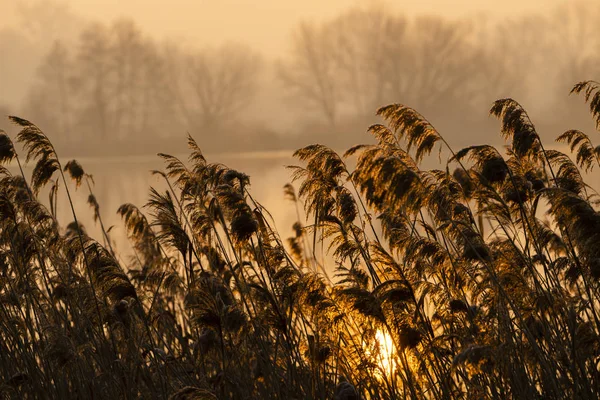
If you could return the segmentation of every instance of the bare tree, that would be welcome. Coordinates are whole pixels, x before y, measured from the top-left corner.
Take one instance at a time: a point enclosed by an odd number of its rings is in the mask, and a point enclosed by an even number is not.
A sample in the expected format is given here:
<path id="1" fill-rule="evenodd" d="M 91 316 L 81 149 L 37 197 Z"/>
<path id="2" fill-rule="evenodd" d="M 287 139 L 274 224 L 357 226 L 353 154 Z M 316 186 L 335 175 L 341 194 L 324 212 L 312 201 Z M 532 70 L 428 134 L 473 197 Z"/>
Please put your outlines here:
<path id="1" fill-rule="evenodd" d="M 111 98 L 113 94 L 110 90 L 111 85 L 110 40 L 110 31 L 102 24 L 93 24 L 83 31 L 80 37 L 76 68 L 78 83 L 78 100 L 81 108 L 80 123 L 84 132 L 88 132 L 95 136 L 105 138 L 109 135 L 113 127 L 113 122 L 111 116 Z"/>
<path id="2" fill-rule="evenodd" d="M 144 78 L 139 69 L 143 67 L 143 61 L 144 45 L 141 30 L 130 20 L 119 20 L 112 25 L 110 33 L 111 39 L 109 63 L 113 79 L 111 98 L 114 105 L 113 129 L 118 132 L 127 132 L 131 134 L 135 129 L 136 119 L 139 112 L 139 98 L 137 90 Z"/>
<path id="3" fill-rule="evenodd" d="M 154 116 L 160 115 L 158 107 L 163 105 L 160 93 L 167 84 L 164 59 L 158 51 L 154 42 L 146 38 L 138 27 L 131 19 L 117 20 L 111 27 L 110 36 L 109 62 L 111 74 L 111 98 L 113 114 L 112 119 L 112 129 L 121 136 L 132 137 L 138 137 L 143 135 L 154 128 Z"/>
<path id="4" fill-rule="evenodd" d="M 137 90 L 139 104 L 137 118 L 137 129 L 138 135 L 145 135 L 149 132 L 155 136 L 160 136 L 172 129 L 175 117 L 173 110 L 173 100 L 169 91 L 164 89 L 171 84 L 168 79 L 168 65 L 166 61 L 166 54 L 153 42 L 147 40 L 142 52 L 141 63 L 138 73 L 141 78 Z"/>
<path id="5" fill-rule="evenodd" d="M 563 4 L 554 10 L 548 22 L 552 29 L 548 29 L 550 42 L 549 47 L 555 49 L 556 61 L 559 66 L 560 79 L 567 88 L 571 86 L 570 82 L 589 78 L 590 74 L 597 75 L 599 70 L 600 53 L 600 6 L 597 2 L 579 1 L 574 1 Z"/>
<path id="6" fill-rule="evenodd" d="M 44 112 L 54 118 L 58 116 L 77 128 L 78 138 L 91 137 L 109 139 L 139 137 L 153 131 L 159 131 L 166 125 L 154 123 L 161 119 L 159 111 L 168 103 L 161 91 L 167 84 L 164 58 L 152 41 L 145 38 L 136 25 L 130 20 L 119 20 L 109 27 L 101 24 L 93 24 L 88 26 L 79 37 L 79 45 L 72 60 L 60 61 L 65 57 L 66 47 L 56 47 L 47 57 L 37 74 L 40 82 L 29 102 L 38 102 L 36 115 Z M 59 99 L 62 109 L 56 110 L 55 99 Z M 65 78 L 66 70 L 70 75 Z"/>
<path id="7" fill-rule="evenodd" d="M 239 117 L 244 108 L 248 107 L 256 92 L 261 63 L 260 56 L 248 48 L 240 45 L 229 44 L 216 48 L 208 48 L 183 57 L 184 73 L 180 75 L 180 79 L 185 79 L 188 84 L 180 85 L 184 93 L 178 95 L 180 106 L 190 125 L 195 127 L 208 128 L 222 127 L 227 120 L 234 120 Z"/>
<path id="8" fill-rule="evenodd" d="M 172 46 L 159 47 L 151 40 L 146 38 L 131 20 L 120 20 L 108 27 L 101 24 L 90 24 L 81 34 L 73 56 L 68 54 L 66 46 L 58 43 L 47 56 L 38 72 L 38 82 L 31 92 L 29 107 L 38 120 L 57 124 L 56 130 L 77 131 L 77 138 L 117 139 L 161 136 L 183 115 L 189 129 L 222 127 L 226 122 L 235 121 L 249 104 L 257 90 L 257 80 L 262 61 L 256 53 L 243 46 L 230 45 L 189 53 Z"/>
<path id="9" fill-rule="evenodd" d="M 335 124 L 341 92 L 336 74 L 337 73 L 335 59 L 332 50 L 332 44 L 327 27 L 321 27 L 313 24 L 303 23 L 298 27 L 293 36 L 291 58 L 280 64 L 278 69 L 279 75 L 293 96 L 310 108 L 320 111 L 330 124 Z"/>
<path id="10" fill-rule="evenodd" d="M 531 82 L 526 79 L 536 67 L 538 53 L 534 52 L 536 37 L 540 34 L 538 27 L 540 22 L 535 19 L 504 20 L 499 23 L 485 18 L 480 18 L 475 22 L 473 36 L 477 54 L 475 62 L 476 72 L 472 80 L 475 86 L 473 92 L 473 99 L 478 109 L 487 109 L 493 99 L 512 97 L 525 100 L 523 96 L 529 92 Z"/>
<path id="11" fill-rule="evenodd" d="M 66 1 L 44 0 L 3 1 L 0 9 L 11 8 L 15 10 L 15 27 L 11 28 L 6 24 L 0 24 L 0 85 L 3 101 L 9 105 L 13 113 L 21 112 L 30 107 L 30 98 L 29 93 L 33 86 L 38 86 L 39 81 L 32 78 L 36 75 L 38 67 L 57 41 L 68 47 L 67 42 L 70 38 L 75 37 L 82 27 L 82 19 L 71 11 Z"/>
<path id="12" fill-rule="evenodd" d="M 339 114 L 361 117 L 373 113 L 377 107 L 390 102 L 402 102 L 430 113 L 445 108 L 445 103 L 469 102 L 469 90 L 475 90 L 471 81 L 475 74 L 477 51 L 471 40 L 469 26 L 461 21 L 452 22 L 439 17 L 423 17 L 410 21 L 379 8 L 353 10 L 320 26 L 302 24 L 294 37 L 291 57 L 280 68 L 280 75 L 292 93 L 301 101 L 321 111 L 330 123 L 334 123 Z"/>
<path id="13" fill-rule="evenodd" d="M 63 135 L 70 135 L 72 127 L 73 110 L 72 97 L 75 86 L 72 71 L 73 63 L 67 47 L 61 41 L 56 41 L 49 52 L 43 60 L 37 71 L 37 80 L 30 90 L 27 102 L 28 111 L 37 117 L 42 125 L 50 131 Z"/>
<path id="14" fill-rule="evenodd" d="M 335 70 L 341 93 L 340 100 L 341 108 L 361 116 L 372 115 L 375 109 L 383 105 L 386 91 L 386 60 L 388 56 L 386 49 L 387 40 L 402 40 L 405 33 L 406 22 L 404 18 L 391 16 L 385 8 L 379 7 L 372 7 L 367 9 L 354 9 L 343 14 L 328 24 L 326 29 L 327 35 L 332 41 L 331 52 L 334 58 Z"/>
<path id="15" fill-rule="evenodd" d="M 475 75 L 476 68 L 474 62 L 477 54 L 473 45 L 469 40 L 469 26 L 463 22 L 446 20 L 441 17 L 419 17 L 409 23 L 406 34 L 400 38 L 395 35 L 388 35 L 385 39 L 386 57 L 384 62 L 386 66 L 385 74 L 388 85 L 388 101 L 400 102 L 416 108 L 427 114 L 431 114 L 444 108 L 448 104 L 468 101 L 471 86 L 469 82 Z"/>

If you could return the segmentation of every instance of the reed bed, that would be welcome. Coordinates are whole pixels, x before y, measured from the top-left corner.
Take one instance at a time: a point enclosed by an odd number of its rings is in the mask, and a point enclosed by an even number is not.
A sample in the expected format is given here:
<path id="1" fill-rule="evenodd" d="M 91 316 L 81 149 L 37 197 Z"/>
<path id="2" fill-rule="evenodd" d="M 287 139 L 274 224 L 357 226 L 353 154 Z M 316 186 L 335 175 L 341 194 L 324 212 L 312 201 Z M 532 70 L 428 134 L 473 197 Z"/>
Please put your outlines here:
<path id="1" fill-rule="evenodd" d="M 498 118 L 507 146 L 502 151 L 486 144 L 454 151 L 431 123 L 413 109 L 396 103 L 377 110 L 385 123 L 369 127 L 376 144 L 354 146 L 342 156 L 322 145 L 311 145 L 294 152 L 301 165 L 290 167 L 294 184 L 285 185 L 284 193 L 299 214 L 292 238 L 281 238 L 269 214 L 252 196 L 249 176 L 221 164 L 208 162 L 191 136 L 187 161 L 161 153 L 166 191 L 150 190 L 148 202 L 142 207 L 127 203 L 118 208 L 135 254 L 124 264 L 110 245 L 110 233 L 104 227 L 89 175 L 75 159 L 63 164 L 47 136 L 31 121 L 10 117 L 21 128 L 15 140 L 24 147 L 24 161 L 6 133 L 0 133 L 0 286 L 0 391 L 5 398 L 100 399 L 510 399 L 600 398 L 599 341 L 600 218 L 597 193 L 583 177 L 600 162 L 600 150 L 584 132 L 568 131 L 556 139 L 569 145 L 575 161 L 566 154 L 545 148 L 526 111 L 512 98 L 495 101 L 490 113 Z M 88 236 L 74 211 L 69 226 L 59 226 L 56 217 L 57 185 L 52 186 L 48 204 L 37 197 L 53 176 L 60 180 L 73 210 L 67 179 L 89 192 L 89 203 L 103 232 L 98 240 Z M 583 95 L 596 122 L 600 124 L 600 84 L 590 81 L 577 84 L 572 91 Z M 435 169 L 423 169 L 423 158 L 440 148 L 448 157 Z M 36 164 L 30 177 L 23 175 L 22 162 Z M 17 162 L 20 173 L 12 175 L 6 165 Z"/>

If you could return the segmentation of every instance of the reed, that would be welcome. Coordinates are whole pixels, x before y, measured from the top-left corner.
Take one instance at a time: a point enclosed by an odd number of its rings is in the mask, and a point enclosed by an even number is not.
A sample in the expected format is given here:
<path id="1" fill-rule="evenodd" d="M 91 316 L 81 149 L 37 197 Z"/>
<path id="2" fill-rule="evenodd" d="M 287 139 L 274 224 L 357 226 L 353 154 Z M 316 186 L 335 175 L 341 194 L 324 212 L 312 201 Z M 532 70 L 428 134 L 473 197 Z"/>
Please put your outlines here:
<path id="1" fill-rule="evenodd" d="M 0 244 L 0 390 L 5 398 L 292 399 L 442 399 L 571 398 L 594 399 L 600 398 L 599 339 L 600 219 L 595 190 L 585 183 L 585 174 L 598 165 L 600 152 L 589 136 L 579 131 L 567 131 L 556 139 L 569 144 L 575 162 L 566 154 L 546 148 L 526 111 L 513 99 L 497 100 L 489 112 L 500 120 L 505 152 L 483 143 L 455 151 L 429 121 L 412 108 L 394 103 L 377 111 L 385 122 L 368 128 L 376 144 L 354 146 L 342 156 L 322 145 L 310 145 L 294 152 L 301 165 L 290 167 L 295 185 L 288 184 L 283 191 L 298 213 L 292 238 L 281 238 L 268 211 L 252 197 L 249 176 L 221 164 L 207 161 L 194 139 L 189 136 L 190 157 L 186 161 L 161 153 L 165 169 L 155 172 L 167 182 L 165 192 L 150 188 L 148 203 L 141 208 L 127 203 L 119 208 L 135 256 L 124 262 L 111 247 L 110 232 L 104 228 L 91 177 L 75 159 L 62 166 L 49 138 L 35 124 L 17 117 L 10 118 L 22 129 L 16 137 L 35 166 L 31 177 L 11 174 L 7 163 L 20 159 L 9 135 L 0 131 Z M 66 175 L 87 189 L 95 221 L 101 225 L 101 243 L 90 237 L 77 219 L 69 194 L 74 223 L 62 228 L 55 219 L 58 185 L 52 186 L 49 206 L 37 197 L 57 173 L 67 191 Z M 594 119 L 600 117 L 600 93 L 596 82 L 581 82 L 572 91 L 583 94 Z M 423 162 L 436 149 L 449 156 L 436 169 L 424 169 Z"/>

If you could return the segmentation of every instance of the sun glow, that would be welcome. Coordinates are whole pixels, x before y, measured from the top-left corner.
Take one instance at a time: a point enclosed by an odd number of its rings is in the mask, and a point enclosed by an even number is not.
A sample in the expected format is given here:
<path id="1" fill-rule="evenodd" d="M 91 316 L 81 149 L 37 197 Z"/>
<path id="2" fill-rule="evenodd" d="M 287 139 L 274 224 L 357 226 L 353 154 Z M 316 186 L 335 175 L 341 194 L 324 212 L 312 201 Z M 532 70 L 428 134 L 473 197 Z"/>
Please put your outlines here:
<path id="1" fill-rule="evenodd" d="M 377 330 L 375 337 L 377 344 L 377 348 L 375 354 L 376 362 L 381 370 L 381 372 L 387 375 L 391 375 L 395 370 L 395 364 L 394 355 L 396 350 L 391 337 L 388 333 L 381 330 Z"/>

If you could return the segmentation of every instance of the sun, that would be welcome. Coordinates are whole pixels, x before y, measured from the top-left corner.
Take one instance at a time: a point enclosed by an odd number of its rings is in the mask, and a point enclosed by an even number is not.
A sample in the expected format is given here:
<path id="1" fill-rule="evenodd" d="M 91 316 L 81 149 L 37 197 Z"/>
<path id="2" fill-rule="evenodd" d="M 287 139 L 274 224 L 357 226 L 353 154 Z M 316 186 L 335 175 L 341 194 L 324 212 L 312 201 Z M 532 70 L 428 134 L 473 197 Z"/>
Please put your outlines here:
<path id="1" fill-rule="evenodd" d="M 394 355 L 396 351 L 391 337 L 388 333 L 381 330 L 377 330 L 375 337 L 377 344 L 377 351 L 375 352 L 376 364 L 380 367 L 381 371 L 387 375 L 391 375 L 395 370 L 395 364 Z"/>

